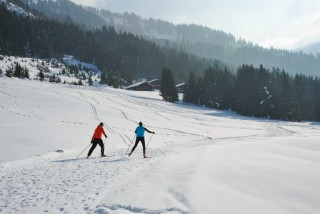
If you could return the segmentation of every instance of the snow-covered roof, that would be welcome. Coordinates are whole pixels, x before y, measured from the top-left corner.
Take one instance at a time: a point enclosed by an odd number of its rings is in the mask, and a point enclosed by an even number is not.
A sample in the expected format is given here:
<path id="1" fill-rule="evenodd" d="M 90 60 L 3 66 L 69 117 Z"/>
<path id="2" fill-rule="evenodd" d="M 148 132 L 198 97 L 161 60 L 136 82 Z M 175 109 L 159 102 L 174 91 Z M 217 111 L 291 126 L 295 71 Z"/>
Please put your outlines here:
<path id="1" fill-rule="evenodd" d="M 176 87 L 180 87 L 185 85 L 185 83 L 181 83 L 177 85 L 176 86 Z"/>
<path id="2" fill-rule="evenodd" d="M 143 82 L 138 82 L 133 84 L 126 87 L 124 88 L 127 89 L 139 86 L 147 81 L 141 81 Z"/>
<path id="3" fill-rule="evenodd" d="M 158 79 L 154 79 L 149 81 L 148 82 L 152 84 L 152 83 L 160 81 L 159 82 L 161 81 Z"/>
<path id="4" fill-rule="evenodd" d="M 141 85 L 146 84 L 151 85 L 149 86 L 153 87 L 150 83 L 146 81 L 141 81 L 143 82 L 138 82 L 126 87 L 125 88 L 125 89 L 129 89 L 137 87 Z"/>

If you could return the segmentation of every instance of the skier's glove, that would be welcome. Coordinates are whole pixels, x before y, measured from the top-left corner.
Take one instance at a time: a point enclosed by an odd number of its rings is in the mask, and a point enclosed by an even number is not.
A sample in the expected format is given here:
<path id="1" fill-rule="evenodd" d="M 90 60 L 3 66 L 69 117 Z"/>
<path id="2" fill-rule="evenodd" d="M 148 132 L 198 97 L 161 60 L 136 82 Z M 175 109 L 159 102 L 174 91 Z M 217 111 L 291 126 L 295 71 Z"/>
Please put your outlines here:
<path id="1" fill-rule="evenodd" d="M 155 134 L 155 132 L 152 133 Z"/>

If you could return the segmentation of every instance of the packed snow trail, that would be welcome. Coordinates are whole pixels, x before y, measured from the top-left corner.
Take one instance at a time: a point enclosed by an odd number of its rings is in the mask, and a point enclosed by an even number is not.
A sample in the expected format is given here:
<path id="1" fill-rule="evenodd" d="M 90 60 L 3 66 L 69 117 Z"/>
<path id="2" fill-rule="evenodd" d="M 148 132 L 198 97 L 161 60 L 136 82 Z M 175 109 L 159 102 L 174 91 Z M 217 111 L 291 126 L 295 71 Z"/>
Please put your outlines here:
<path id="1" fill-rule="evenodd" d="M 164 102 L 157 92 L 134 92 L 104 87 L 98 88 L 69 86 L 11 79 L 0 79 L 0 131 L 1 137 L 0 164 L 0 213 L 148 213 L 291 213 L 317 213 L 320 208 L 320 130 L 319 123 L 292 123 L 242 117 L 232 112 Z M 152 157 L 143 160 L 141 143 L 130 158 L 125 154 L 134 137 L 134 131 L 140 120 L 149 129 L 156 132 L 147 149 L 147 155 Z M 93 131 L 100 121 L 104 122 L 108 137 L 105 142 L 107 158 L 99 158 L 101 148 L 97 147 L 89 159 L 85 159 L 88 149 L 79 158 L 75 157 L 89 145 Z M 151 134 L 146 133 L 146 143 L 151 138 Z"/>

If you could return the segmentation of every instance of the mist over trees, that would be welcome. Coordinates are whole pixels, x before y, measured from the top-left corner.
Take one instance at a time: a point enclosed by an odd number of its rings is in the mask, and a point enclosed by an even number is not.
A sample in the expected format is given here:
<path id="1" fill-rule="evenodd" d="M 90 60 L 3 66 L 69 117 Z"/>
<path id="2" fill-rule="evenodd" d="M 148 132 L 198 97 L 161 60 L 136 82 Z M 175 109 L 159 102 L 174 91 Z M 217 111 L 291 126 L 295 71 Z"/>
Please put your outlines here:
<path id="1" fill-rule="evenodd" d="M 122 14 L 116 13 L 106 10 L 100 10 L 90 7 L 81 6 L 67 0 L 47 1 L 20 0 L 31 7 L 44 13 L 48 18 L 64 22 L 67 20 L 74 22 L 84 29 L 93 30 L 106 26 L 110 26 L 114 28 L 116 32 L 127 32 L 151 41 L 162 47 L 173 48 L 177 50 L 203 58 L 212 59 L 216 59 L 228 64 L 235 69 L 243 64 L 251 64 L 257 67 L 262 64 L 267 68 L 278 67 L 293 75 L 301 73 L 307 75 L 320 76 L 320 55 L 305 54 L 301 52 L 293 52 L 285 50 L 263 48 L 253 43 L 242 38 L 237 38 L 232 34 L 202 26 L 193 24 L 189 25 L 185 24 L 175 25 L 169 22 L 151 18 L 145 20 L 139 16 L 132 13 L 125 12 Z"/>
<path id="2" fill-rule="evenodd" d="M 74 56 L 80 60 L 95 64 L 102 72 L 102 83 L 117 82 L 117 84 L 130 83 L 133 79 L 142 78 L 152 79 L 159 78 L 164 65 L 168 65 L 173 68 L 175 72 L 173 74 L 178 81 L 183 81 L 187 76 L 188 71 L 192 69 L 198 72 L 203 70 L 210 65 L 214 61 L 202 59 L 168 48 L 160 48 L 151 42 L 127 33 L 118 33 L 111 27 L 103 27 L 94 31 L 87 31 L 70 22 L 59 23 L 54 21 L 29 17 L 20 16 L 13 12 L 8 11 L 5 5 L 1 3 L 0 10 L 0 54 L 29 57 L 37 57 L 41 58 L 60 57 L 64 54 L 69 54 Z"/>

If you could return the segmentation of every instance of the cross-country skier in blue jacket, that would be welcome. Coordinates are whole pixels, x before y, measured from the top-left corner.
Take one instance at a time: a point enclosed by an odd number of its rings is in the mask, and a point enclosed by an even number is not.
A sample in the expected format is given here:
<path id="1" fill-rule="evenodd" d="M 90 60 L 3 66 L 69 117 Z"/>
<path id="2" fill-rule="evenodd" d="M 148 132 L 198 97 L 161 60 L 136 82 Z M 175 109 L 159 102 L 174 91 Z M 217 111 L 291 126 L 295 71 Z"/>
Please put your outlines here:
<path id="1" fill-rule="evenodd" d="M 146 128 L 144 127 L 142 122 L 139 122 L 139 126 L 137 127 L 135 131 L 136 137 L 136 141 L 134 146 L 131 151 L 128 155 L 130 156 L 133 152 L 137 146 L 140 141 L 141 141 L 143 148 L 143 157 L 146 158 L 147 158 L 145 154 L 145 140 L 144 135 L 145 131 L 146 131 L 150 133 L 155 134 L 155 132 L 150 131 Z"/>

